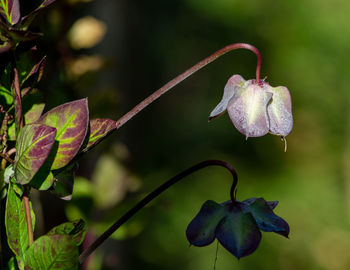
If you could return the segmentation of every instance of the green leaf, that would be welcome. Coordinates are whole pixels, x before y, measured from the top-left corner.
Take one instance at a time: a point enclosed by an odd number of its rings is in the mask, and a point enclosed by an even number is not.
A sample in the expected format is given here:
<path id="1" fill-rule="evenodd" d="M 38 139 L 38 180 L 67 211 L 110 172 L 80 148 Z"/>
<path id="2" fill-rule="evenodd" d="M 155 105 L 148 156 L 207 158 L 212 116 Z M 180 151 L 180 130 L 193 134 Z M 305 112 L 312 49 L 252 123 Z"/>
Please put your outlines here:
<path id="1" fill-rule="evenodd" d="M 33 104 L 32 106 L 24 115 L 25 124 L 29 124 L 33 123 L 39 119 L 45 107 L 45 104 L 43 103 L 39 104 Z"/>
<path id="2" fill-rule="evenodd" d="M 9 246 L 16 256 L 22 258 L 28 246 L 28 235 L 27 224 L 25 216 L 25 211 L 23 199 L 18 196 L 13 189 L 11 182 L 8 189 L 8 194 L 7 198 L 5 216 L 5 225 L 6 229 L 7 239 Z M 33 231 L 35 224 L 35 216 L 30 202 L 30 207 L 32 219 Z"/>
<path id="3" fill-rule="evenodd" d="M 28 249 L 25 255 L 24 264 L 25 262 L 25 269 L 30 269 L 34 270 L 38 269 L 43 270 L 65 270 L 78 269 L 79 262 L 78 261 L 79 252 L 76 243 L 75 239 L 70 235 L 57 234 L 55 235 L 45 235 L 37 239 Z"/>
<path id="4" fill-rule="evenodd" d="M 1 102 L 1 104 L 5 104 L 2 101 L 4 100 L 7 105 L 11 105 L 13 102 L 13 96 L 11 92 L 3 86 L 0 86 L 0 95 L 2 99 Z"/>
<path id="5" fill-rule="evenodd" d="M 22 196 L 24 192 L 24 187 L 23 185 L 19 185 L 13 182 L 12 181 L 12 186 L 15 193 L 20 197 L 22 197 Z"/>
<path id="6" fill-rule="evenodd" d="M 63 223 L 51 229 L 47 234 L 48 235 L 62 234 L 67 235 L 71 235 L 76 242 L 77 247 L 78 246 L 83 242 L 86 232 L 86 224 L 82 219 L 74 221 Z"/>
<path id="7" fill-rule="evenodd" d="M 89 150 L 94 146 L 96 145 L 103 139 L 111 133 L 112 131 L 116 129 L 116 121 L 109 119 L 93 119 L 91 120 L 90 121 L 90 131 L 88 143 L 86 147 L 85 147 L 83 151 L 85 152 Z"/>
<path id="8" fill-rule="evenodd" d="M 87 99 L 82 99 L 72 102 L 66 103 L 55 108 L 44 114 L 38 121 L 38 122 L 57 129 L 56 138 L 58 142 L 58 147 L 56 156 L 52 166 L 52 170 L 59 169 L 67 165 L 72 160 L 79 150 L 83 143 L 88 129 L 89 116 L 88 110 Z"/>
<path id="9" fill-rule="evenodd" d="M 20 13 L 20 9 L 19 0 L 0 0 L 0 13 L 9 23 L 13 25 L 17 23 L 19 20 L 21 15 Z"/>
<path id="10" fill-rule="evenodd" d="M 30 181 L 39 170 L 45 161 L 48 156 L 53 145 L 55 141 L 56 129 L 52 127 L 47 126 L 40 124 L 31 124 L 23 127 L 20 132 L 18 136 L 16 146 L 17 152 L 15 160 L 15 174 L 16 182 L 23 185 L 29 183 Z"/>
<path id="11" fill-rule="evenodd" d="M 53 174 L 50 170 L 50 167 L 45 165 L 47 163 L 45 162 L 38 172 L 34 177 L 30 183 L 31 186 L 39 190 L 48 190 L 53 184 L 55 180 L 55 178 Z"/>
<path id="12" fill-rule="evenodd" d="M 12 257 L 8 262 L 5 268 L 5 270 L 17 270 L 19 269 L 17 264 L 16 259 L 15 257 Z"/>
<path id="13" fill-rule="evenodd" d="M 12 124 L 9 125 L 8 129 L 7 133 L 8 131 L 8 140 L 15 141 L 16 139 L 16 133 L 15 124 L 13 121 Z"/>

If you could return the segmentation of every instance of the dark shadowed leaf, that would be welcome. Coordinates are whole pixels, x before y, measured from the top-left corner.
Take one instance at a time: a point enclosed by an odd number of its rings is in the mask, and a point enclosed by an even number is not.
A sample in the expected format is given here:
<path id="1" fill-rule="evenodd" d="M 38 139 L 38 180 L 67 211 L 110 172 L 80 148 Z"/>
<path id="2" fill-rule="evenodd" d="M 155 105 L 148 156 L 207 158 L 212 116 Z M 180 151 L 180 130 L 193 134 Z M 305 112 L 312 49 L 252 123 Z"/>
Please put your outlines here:
<path id="1" fill-rule="evenodd" d="M 8 92 L 11 92 L 12 78 L 12 67 L 9 63 L 2 71 L 1 69 L 0 80 L 0 85 L 7 89 Z"/>
<path id="2" fill-rule="evenodd" d="M 224 217 L 226 212 L 225 207 L 211 200 L 205 202 L 199 212 L 196 216 L 190 223 L 187 228 L 186 233 L 187 238 L 190 244 L 197 246 L 204 246 L 208 245 L 214 241 L 215 237 L 215 232 L 216 228 L 221 221 Z"/>
<path id="3" fill-rule="evenodd" d="M 33 11 L 29 14 L 23 17 L 22 18 L 20 24 L 22 28 L 27 29 L 31 23 L 35 18 L 39 11 L 40 11 L 45 8 L 57 0 L 46 0 L 44 1 L 43 1 L 39 7 L 38 7 Z"/>
<path id="4" fill-rule="evenodd" d="M 41 95 L 37 92 L 31 91 L 28 95 L 23 98 L 23 90 L 21 94 L 22 96 L 22 111 L 24 115 L 24 122 L 25 124 L 29 124 L 33 123 L 39 119 L 44 109 L 45 105 L 44 103 L 35 104 L 41 99 Z M 16 140 L 16 133 L 15 126 L 14 124 L 10 124 L 8 128 L 8 129 L 9 140 Z M 31 89 L 34 90 L 36 89 Z"/>
<path id="5" fill-rule="evenodd" d="M 64 223 L 57 226 L 50 230 L 47 234 L 48 235 L 62 234 L 67 235 L 71 235 L 75 241 L 77 246 L 78 246 L 83 242 L 86 232 L 86 224 L 82 219 L 74 221 Z"/>
<path id="6" fill-rule="evenodd" d="M 237 209 L 227 210 L 226 216 L 221 222 L 218 226 L 216 232 L 216 236 L 220 243 L 230 252 L 239 259 L 252 253 L 256 250 L 260 242 L 261 238 L 261 234 L 253 217 L 250 213 L 244 213 Z M 230 205 L 225 208 L 229 209 Z"/>
<path id="7" fill-rule="evenodd" d="M 18 60 L 16 64 L 19 72 L 19 77 L 20 85 L 22 85 L 30 78 L 35 76 L 34 82 L 36 82 L 40 81 L 41 77 L 42 77 L 43 69 L 45 63 L 46 57 L 40 57 L 40 54 L 36 48 L 35 46 L 28 51 L 20 55 Z"/>
<path id="8" fill-rule="evenodd" d="M 275 232 L 284 236 L 288 238 L 289 230 L 289 226 L 287 222 L 278 216 L 274 214 L 267 202 L 262 198 L 257 199 L 251 204 L 242 208 L 244 213 L 251 213 L 256 221 L 259 227 L 262 231 L 271 232 Z"/>
<path id="9" fill-rule="evenodd" d="M 37 239 L 28 249 L 25 255 L 24 261 L 26 269 L 55 270 L 63 270 L 78 269 L 78 255 L 79 257 L 78 247 L 76 246 L 76 242 L 71 235 L 56 234 L 58 235 L 45 235 Z"/>
<path id="10" fill-rule="evenodd" d="M 17 141 L 16 146 L 17 152 L 15 160 L 15 174 L 16 182 L 21 184 L 25 184 L 30 182 L 30 181 L 39 170 L 45 161 L 48 156 L 55 141 L 56 132 L 55 128 L 40 124 L 31 124 L 23 127 L 20 132 Z"/>
<path id="11" fill-rule="evenodd" d="M 77 164 L 76 163 L 72 163 L 65 168 L 59 172 L 54 172 L 55 181 L 52 187 L 51 192 L 62 199 L 67 200 L 71 200 L 72 196 L 73 189 L 74 183 L 74 175 L 77 168 Z"/>
<path id="12" fill-rule="evenodd" d="M 87 145 L 83 151 L 85 152 L 89 150 L 94 146 L 97 144 L 108 135 L 116 128 L 116 121 L 109 119 L 94 119 L 90 120 L 90 129 L 89 140 Z"/>
<path id="13" fill-rule="evenodd" d="M 17 23 L 19 21 L 20 17 L 20 9 L 19 0 L 0 0 L 0 13 L 9 23 L 13 25 Z"/>
<path id="14" fill-rule="evenodd" d="M 36 33 L 28 31 L 19 30 L 9 29 L 6 34 L 6 36 L 16 42 L 28 41 L 33 40 L 42 36 L 42 34 L 40 33 Z"/>
<path id="15" fill-rule="evenodd" d="M 0 53 L 2 53 L 6 52 L 11 48 L 11 44 L 8 42 L 3 42 L 5 43 L 1 43 L 0 46 Z"/>
<path id="16" fill-rule="evenodd" d="M 25 211 L 23 199 L 18 196 L 13 189 L 12 184 L 9 185 L 7 200 L 6 205 L 5 218 L 6 234 L 7 232 L 8 243 L 12 251 L 18 256 L 22 258 L 28 246 L 28 237 L 27 224 L 25 216 Z M 32 218 L 33 230 L 35 225 L 35 216 L 30 203 L 31 214 Z"/>
<path id="17" fill-rule="evenodd" d="M 58 142 L 58 147 L 56 156 L 51 168 L 52 170 L 59 169 L 67 165 L 72 160 L 79 150 L 87 133 L 89 117 L 88 112 L 87 99 L 82 99 L 72 102 L 66 103 L 55 108 L 44 114 L 37 122 L 53 127 L 57 129 L 56 139 Z"/>

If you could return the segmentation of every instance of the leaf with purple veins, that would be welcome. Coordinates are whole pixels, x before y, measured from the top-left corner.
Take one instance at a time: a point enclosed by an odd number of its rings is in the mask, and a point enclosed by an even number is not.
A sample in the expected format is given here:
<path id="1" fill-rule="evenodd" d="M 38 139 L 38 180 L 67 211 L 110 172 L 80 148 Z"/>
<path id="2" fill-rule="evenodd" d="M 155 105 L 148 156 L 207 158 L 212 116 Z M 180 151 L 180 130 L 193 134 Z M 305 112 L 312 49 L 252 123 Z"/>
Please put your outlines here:
<path id="1" fill-rule="evenodd" d="M 30 124 L 38 120 L 40 117 L 45 107 L 45 104 L 43 103 L 39 104 L 33 104 L 32 106 L 24 115 L 25 124 Z"/>
<path id="2" fill-rule="evenodd" d="M 72 160 L 79 150 L 82 145 L 86 135 L 87 134 L 89 117 L 87 99 L 82 99 L 75 101 L 66 103 L 54 108 L 43 115 L 37 122 L 53 127 L 57 129 L 56 139 L 58 142 L 58 147 L 56 156 L 51 169 L 54 170 L 59 169 L 65 166 Z"/>
<path id="3" fill-rule="evenodd" d="M 16 182 L 23 185 L 29 183 L 30 181 L 39 170 L 44 163 L 48 156 L 55 141 L 56 129 L 42 124 L 31 124 L 23 127 L 20 131 L 17 140 L 16 147 L 17 151 L 15 161 L 15 174 Z"/>
<path id="4" fill-rule="evenodd" d="M 20 7 L 19 0 L 0 0 L 0 14 L 12 25 L 16 24 L 19 20 L 21 15 L 20 12 Z"/>
<path id="5" fill-rule="evenodd" d="M 116 121 L 109 119 L 94 119 L 90 120 L 90 130 L 89 139 L 87 145 L 84 149 L 83 151 L 85 152 L 91 149 L 92 147 L 96 145 L 107 136 L 114 130 L 116 129 Z"/>

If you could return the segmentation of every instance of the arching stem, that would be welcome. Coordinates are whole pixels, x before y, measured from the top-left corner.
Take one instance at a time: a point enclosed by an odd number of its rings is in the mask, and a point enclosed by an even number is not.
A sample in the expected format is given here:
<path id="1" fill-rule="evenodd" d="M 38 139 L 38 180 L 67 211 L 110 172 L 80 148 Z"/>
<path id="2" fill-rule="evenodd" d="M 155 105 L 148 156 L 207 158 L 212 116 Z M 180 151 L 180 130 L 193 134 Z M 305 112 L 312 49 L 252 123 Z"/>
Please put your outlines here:
<path id="1" fill-rule="evenodd" d="M 246 49 L 251 51 L 255 53 L 257 57 L 256 76 L 256 80 L 259 85 L 261 82 L 260 78 L 261 62 L 262 62 L 261 55 L 258 49 L 250 44 L 242 43 L 235 43 L 227 46 L 215 52 L 211 55 L 201 61 L 170 81 L 141 102 L 131 110 L 119 119 L 116 124 L 116 129 L 118 129 L 137 114 L 154 101 L 167 92 L 175 86 L 199 70 L 215 60 L 221 56 L 231 51 L 238 49 Z"/>
<path id="2" fill-rule="evenodd" d="M 233 181 L 230 194 L 232 203 L 235 203 L 234 191 L 236 187 L 238 181 L 237 174 L 235 170 L 229 163 L 219 160 L 208 160 L 199 163 L 183 171 L 172 178 L 160 186 L 148 195 L 137 204 L 119 219 L 108 229 L 87 248 L 83 251 L 79 257 L 79 262 L 83 263 L 89 255 L 93 252 L 108 238 L 120 227 L 151 201 L 154 199 L 170 187 L 181 180 L 185 177 L 199 170 L 209 166 L 220 166 L 225 168 L 231 172 L 233 179 Z"/>

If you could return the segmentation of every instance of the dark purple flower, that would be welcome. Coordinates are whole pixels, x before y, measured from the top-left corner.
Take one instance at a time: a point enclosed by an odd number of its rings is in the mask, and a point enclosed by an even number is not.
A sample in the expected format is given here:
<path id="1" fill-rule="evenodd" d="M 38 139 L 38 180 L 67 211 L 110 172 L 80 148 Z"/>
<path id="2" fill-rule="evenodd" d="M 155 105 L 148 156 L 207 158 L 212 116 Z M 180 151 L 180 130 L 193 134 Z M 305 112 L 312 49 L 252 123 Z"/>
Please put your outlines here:
<path id="1" fill-rule="evenodd" d="M 260 230 L 267 232 L 274 232 L 279 234 L 288 238 L 289 230 L 289 226 L 287 222 L 273 213 L 273 209 L 277 206 L 278 202 L 268 202 L 261 198 L 251 198 L 242 202 L 236 201 L 233 203 L 230 201 L 220 204 L 210 200 L 206 201 L 197 215 L 190 223 L 187 228 L 186 233 L 187 238 L 191 245 L 202 247 L 211 244 L 217 238 L 220 243 L 230 252 L 239 259 L 252 253 L 257 249 L 261 239 L 261 234 Z"/>

